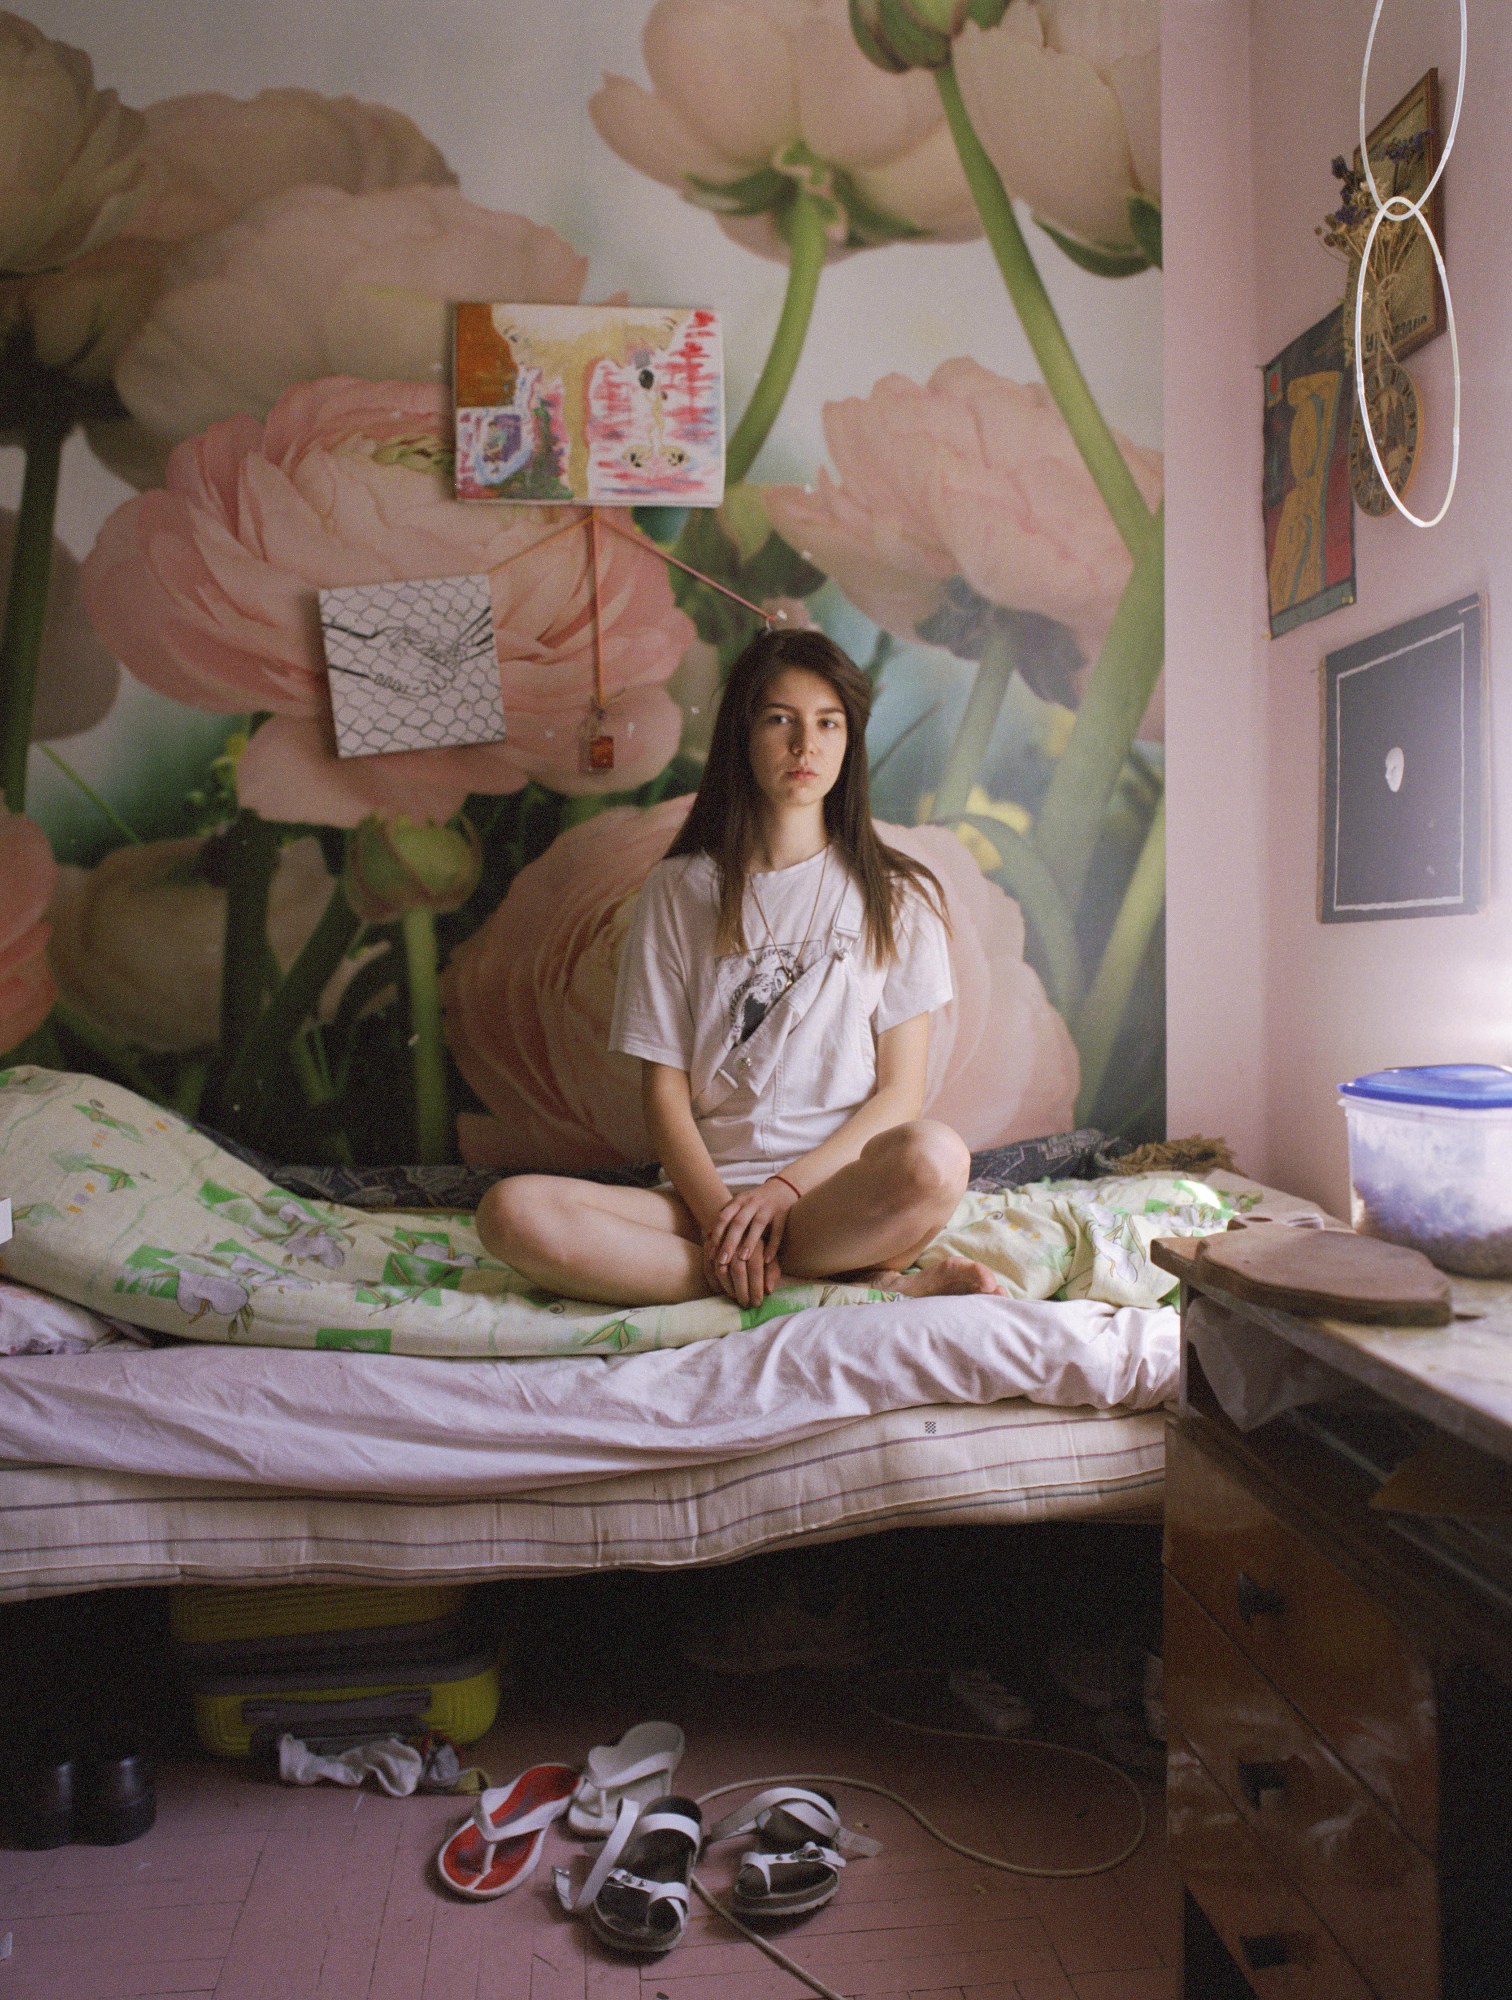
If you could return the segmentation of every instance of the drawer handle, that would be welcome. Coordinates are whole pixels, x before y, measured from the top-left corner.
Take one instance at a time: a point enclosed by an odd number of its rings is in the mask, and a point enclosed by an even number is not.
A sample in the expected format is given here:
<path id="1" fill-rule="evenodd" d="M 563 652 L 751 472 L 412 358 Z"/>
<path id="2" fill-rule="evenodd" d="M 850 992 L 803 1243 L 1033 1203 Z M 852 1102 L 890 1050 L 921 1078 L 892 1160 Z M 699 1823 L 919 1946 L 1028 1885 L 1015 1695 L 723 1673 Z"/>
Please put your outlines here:
<path id="1" fill-rule="evenodd" d="M 1260 1585 L 1247 1572 L 1239 1571 L 1236 1594 L 1238 1615 L 1246 1625 L 1259 1616 L 1281 1616 L 1285 1607 L 1285 1601 L 1280 1591 Z"/>
<path id="2" fill-rule="evenodd" d="M 1249 1969 L 1256 1971 L 1281 1967 L 1291 1962 L 1288 1940 L 1284 1934 L 1271 1933 L 1251 1936 L 1241 1935 L 1239 1940 L 1241 1952 Z"/>
<path id="3" fill-rule="evenodd" d="M 1239 1760 L 1237 1766 L 1240 1788 L 1251 1807 L 1257 1810 L 1261 1807 L 1263 1796 L 1270 1792 L 1282 1793 L 1285 1789 L 1285 1773 L 1281 1766 L 1272 1762 Z"/>

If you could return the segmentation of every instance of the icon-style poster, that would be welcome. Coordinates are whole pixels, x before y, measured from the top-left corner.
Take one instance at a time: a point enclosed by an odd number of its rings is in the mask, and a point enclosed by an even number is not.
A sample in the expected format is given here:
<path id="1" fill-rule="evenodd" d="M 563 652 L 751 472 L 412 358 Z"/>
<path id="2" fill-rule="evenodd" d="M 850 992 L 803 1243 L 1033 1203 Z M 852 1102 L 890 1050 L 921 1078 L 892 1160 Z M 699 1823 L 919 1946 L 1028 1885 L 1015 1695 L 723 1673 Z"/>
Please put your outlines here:
<path id="1" fill-rule="evenodd" d="M 1483 799 L 1486 744 L 1482 603 L 1473 595 L 1330 653 L 1324 661 L 1323 766 L 1319 916 L 1326 923 L 1453 915 L 1480 910 L 1486 897 L 1486 822 Z"/>
<path id="2" fill-rule="evenodd" d="M 1335 310 L 1290 343 L 1264 370 L 1263 505 L 1271 637 L 1277 637 L 1296 626 L 1355 601 L 1354 525 L 1349 460 L 1350 421 L 1354 401 L 1352 379 L 1343 348 L 1342 307 Z"/>
<path id="3" fill-rule="evenodd" d="M 718 506 L 724 490 L 723 365 L 718 316 L 705 309 L 468 304 L 457 305 L 455 322 L 456 490 L 459 499 L 561 504 Z"/>
<path id="4" fill-rule="evenodd" d="M 321 622 L 339 756 L 348 757 L 502 741 L 506 733 L 488 578 L 484 574 L 457 577 L 337 587 L 320 592 Z"/>

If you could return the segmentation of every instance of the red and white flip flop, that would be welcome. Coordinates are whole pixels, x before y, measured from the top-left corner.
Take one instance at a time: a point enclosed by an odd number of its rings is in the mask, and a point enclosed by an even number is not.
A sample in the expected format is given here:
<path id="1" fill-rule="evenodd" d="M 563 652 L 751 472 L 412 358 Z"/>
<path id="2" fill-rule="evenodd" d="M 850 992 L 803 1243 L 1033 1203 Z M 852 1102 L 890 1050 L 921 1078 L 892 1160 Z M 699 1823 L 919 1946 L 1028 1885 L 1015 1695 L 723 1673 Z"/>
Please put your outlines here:
<path id="1" fill-rule="evenodd" d="M 482 1792 L 472 1815 L 449 1836 L 437 1855 L 437 1870 L 442 1883 L 459 1896 L 486 1900 L 507 1893 L 528 1879 L 540 1859 L 548 1826 L 564 1813 L 578 1782 L 578 1770 L 561 1764 L 542 1764 L 527 1769 L 509 1784 Z"/>

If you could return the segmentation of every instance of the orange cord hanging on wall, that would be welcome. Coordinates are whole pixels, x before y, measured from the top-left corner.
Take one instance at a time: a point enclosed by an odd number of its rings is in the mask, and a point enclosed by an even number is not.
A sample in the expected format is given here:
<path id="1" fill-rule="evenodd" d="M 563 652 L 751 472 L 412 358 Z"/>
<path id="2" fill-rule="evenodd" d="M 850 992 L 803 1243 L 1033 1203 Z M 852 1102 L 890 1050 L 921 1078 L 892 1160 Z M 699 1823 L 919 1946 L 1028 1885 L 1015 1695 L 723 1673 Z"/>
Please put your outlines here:
<path id="1" fill-rule="evenodd" d="M 509 555 L 495 568 L 507 565 L 582 527 L 587 527 L 592 640 L 592 684 L 590 706 L 579 734 L 579 765 L 585 775 L 613 770 L 615 761 L 615 742 L 605 694 L 603 669 L 599 547 L 598 535 L 601 526 L 668 565 L 683 571 L 759 617 L 769 631 L 777 621 L 772 614 L 693 566 L 660 547 L 638 531 L 621 525 L 595 507 Z"/>
<path id="2" fill-rule="evenodd" d="M 609 728 L 604 701 L 598 527 L 598 511 L 595 507 L 588 514 L 589 557 L 591 570 L 591 598 L 593 678 L 593 705 L 580 731 L 579 768 L 587 775 L 614 769 L 615 741 Z"/>

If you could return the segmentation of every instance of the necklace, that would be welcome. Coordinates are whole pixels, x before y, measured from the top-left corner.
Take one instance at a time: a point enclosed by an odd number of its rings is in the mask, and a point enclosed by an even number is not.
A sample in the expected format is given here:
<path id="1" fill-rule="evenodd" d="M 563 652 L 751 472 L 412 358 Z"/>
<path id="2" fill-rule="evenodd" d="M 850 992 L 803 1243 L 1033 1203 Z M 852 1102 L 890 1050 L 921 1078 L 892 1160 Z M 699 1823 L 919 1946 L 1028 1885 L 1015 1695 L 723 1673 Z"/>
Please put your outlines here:
<path id="1" fill-rule="evenodd" d="M 754 876 L 748 878 L 748 885 L 769 942 L 784 975 L 783 993 L 796 982 L 802 962 L 803 955 L 812 934 L 826 877 L 829 847 L 826 842 L 818 884 L 807 927 L 793 963 L 789 963 L 777 942 L 768 921 L 757 890 Z"/>

